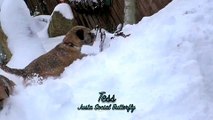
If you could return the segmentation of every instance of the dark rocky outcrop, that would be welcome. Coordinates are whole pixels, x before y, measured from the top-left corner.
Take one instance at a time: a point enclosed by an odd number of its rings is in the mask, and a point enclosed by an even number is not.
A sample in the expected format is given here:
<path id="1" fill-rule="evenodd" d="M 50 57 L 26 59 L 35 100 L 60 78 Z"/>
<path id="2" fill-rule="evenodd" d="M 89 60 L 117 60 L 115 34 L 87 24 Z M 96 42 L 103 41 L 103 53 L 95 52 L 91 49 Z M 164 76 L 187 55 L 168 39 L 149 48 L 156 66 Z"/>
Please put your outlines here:
<path id="1" fill-rule="evenodd" d="M 49 37 L 54 37 L 64 35 L 73 27 L 77 25 L 75 20 L 73 19 L 68 19 L 63 16 L 59 11 L 54 11 L 52 15 L 50 23 L 48 29 L 48 33 Z"/>
<path id="2" fill-rule="evenodd" d="M 0 28 L 0 64 L 7 64 L 12 56 L 12 55 L 8 47 L 7 42 L 7 37 L 4 33 L 1 27 Z"/>

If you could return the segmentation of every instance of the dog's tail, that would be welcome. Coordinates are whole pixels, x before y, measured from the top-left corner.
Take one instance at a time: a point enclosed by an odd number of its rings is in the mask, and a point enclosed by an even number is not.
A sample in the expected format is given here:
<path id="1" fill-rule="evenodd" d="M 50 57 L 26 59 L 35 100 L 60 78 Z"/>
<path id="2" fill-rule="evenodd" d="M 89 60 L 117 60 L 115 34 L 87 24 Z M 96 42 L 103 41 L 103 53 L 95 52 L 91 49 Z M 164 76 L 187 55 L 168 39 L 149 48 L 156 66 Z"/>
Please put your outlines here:
<path id="1" fill-rule="evenodd" d="M 24 70 L 22 69 L 17 69 L 11 68 L 5 65 L 0 64 L 0 68 L 4 71 L 9 73 L 14 74 L 18 76 L 24 77 Z"/>

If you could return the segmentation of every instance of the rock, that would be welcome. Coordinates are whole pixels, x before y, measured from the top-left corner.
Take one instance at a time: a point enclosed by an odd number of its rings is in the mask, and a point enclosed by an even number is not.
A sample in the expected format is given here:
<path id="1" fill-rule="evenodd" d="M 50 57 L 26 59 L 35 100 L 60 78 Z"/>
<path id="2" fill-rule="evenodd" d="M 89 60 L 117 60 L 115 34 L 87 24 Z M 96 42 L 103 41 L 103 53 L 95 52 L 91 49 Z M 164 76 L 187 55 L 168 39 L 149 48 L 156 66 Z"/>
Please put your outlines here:
<path id="1" fill-rule="evenodd" d="M 11 58 L 12 56 L 12 55 L 8 47 L 7 42 L 7 37 L 4 33 L 1 27 L 0 28 L 0 64 L 7 64 Z"/>
<path id="2" fill-rule="evenodd" d="M 75 19 L 68 19 L 63 16 L 59 11 L 54 11 L 54 14 L 53 12 L 52 16 L 48 29 L 48 33 L 49 37 L 54 37 L 64 35 L 73 27 L 77 25 L 77 21 L 76 23 Z"/>

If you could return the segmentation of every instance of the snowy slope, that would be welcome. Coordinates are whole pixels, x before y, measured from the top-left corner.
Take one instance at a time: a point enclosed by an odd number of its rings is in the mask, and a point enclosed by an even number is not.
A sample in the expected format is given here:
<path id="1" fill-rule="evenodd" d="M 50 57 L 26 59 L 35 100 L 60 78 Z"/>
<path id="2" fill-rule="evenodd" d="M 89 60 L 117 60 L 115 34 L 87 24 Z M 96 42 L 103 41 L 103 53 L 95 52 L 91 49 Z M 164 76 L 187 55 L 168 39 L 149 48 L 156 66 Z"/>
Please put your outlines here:
<path id="1" fill-rule="evenodd" d="M 138 24 L 130 26 L 128 24 L 124 29 L 125 33 L 131 33 L 131 36 L 125 39 L 120 37 L 110 41 L 110 47 L 94 56 L 89 56 L 75 62 L 67 68 L 59 78 L 50 78 L 41 85 L 36 85 L 25 88 L 23 88 L 20 82 L 20 78 L 1 72 L 1 73 L 12 79 L 17 83 L 16 92 L 7 102 L 6 106 L 0 113 L 0 120 L 94 120 L 213 120 L 212 112 L 213 100 L 213 83 L 211 82 L 213 66 L 212 58 L 213 44 L 213 13 L 213 0 L 174 0 L 168 6 L 153 16 L 144 18 Z M 78 111 L 77 108 L 82 104 L 89 104 L 94 105 L 98 103 L 99 92 L 104 91 L 111 95 L 115 94 L 116 99 L 116 104 L 123 104 L 127 105 L 132 104 L 136 105 L 136 110 L 132 113 L 125 111 Z M 29 49 L 36 57 L 38 53 L 43 54 L 42 47 L 38 45 L 34 47 L 27 47 L 24 45 L 20 47 L 14 47 L 16 42 L 13 37 L 9 41 L 12 51 L 15 55 L 9 64 L 19 66 L 16 64 L 26 65 L 33 57 L 28 54 L 21 58 L 23 52 L 17 49 Z M 40 45 L 38 36 L 31 36 L 32 41 Z M 24 61 L 17 61 L 16 59 L 22 60 Z"/>

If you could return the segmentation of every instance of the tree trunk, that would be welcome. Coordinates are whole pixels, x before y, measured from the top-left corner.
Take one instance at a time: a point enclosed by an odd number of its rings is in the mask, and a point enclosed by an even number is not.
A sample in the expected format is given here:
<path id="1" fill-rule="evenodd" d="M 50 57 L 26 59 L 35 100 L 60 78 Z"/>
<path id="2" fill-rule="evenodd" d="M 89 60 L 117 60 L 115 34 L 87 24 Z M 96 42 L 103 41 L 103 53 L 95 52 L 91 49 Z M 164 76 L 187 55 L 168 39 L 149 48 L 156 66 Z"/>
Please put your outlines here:
<path id="1" fill-rule="evenodd" d="M 136 0 L 124 0 L 125 7 L 124 8 L 124 14 L 125 12 L 124 19 L 124 24 L 135 24 L 136 22 L 136 15 L 135 17 L 136 11 L 136 2 L 135 4 Z"/>

